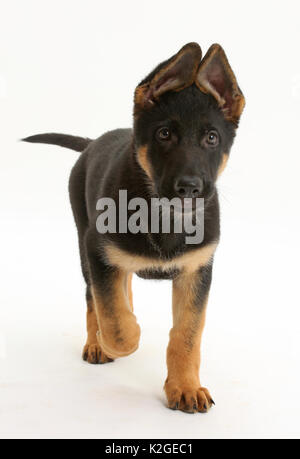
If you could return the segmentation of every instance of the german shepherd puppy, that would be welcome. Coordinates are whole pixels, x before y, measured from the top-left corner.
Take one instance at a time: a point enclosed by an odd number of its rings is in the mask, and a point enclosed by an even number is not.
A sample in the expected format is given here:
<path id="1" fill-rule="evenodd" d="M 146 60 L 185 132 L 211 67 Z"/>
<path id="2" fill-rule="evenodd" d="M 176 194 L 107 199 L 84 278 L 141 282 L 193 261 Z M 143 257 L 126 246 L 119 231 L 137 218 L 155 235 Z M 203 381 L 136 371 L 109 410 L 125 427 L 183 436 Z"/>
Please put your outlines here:
<path id="1" fill-rule="evenodd" d="M 131 282 L 133 273 L 148 279 L 169 279 L 173 281 L 173 323 L 167 354 L 168 375 L 164 386 L 169 408 L 190 413 L 207 412 L 214 402 L 208 390 L 201 386 L 199 377 L 201 337 L 205 321 L 205 315 L 212 275 L 213 258 L 219 239 L 219 208 L 216 182 L 227 162 L 245 100 L 223 50 L 219 44 L 212 45 L 203 59 L 198 43 L 188 43 L 175 55 L 155 68 L 136 88 L 134 99 L 134 129 L 119 129 L 105 134 L 96 140 L 57 134 L 44 134 L 25 138 L 27 142 L 52 144 L 73 149 L 82 153 L 72 171 L 69 184 L 70 199 L 78 232 L 82 271 L 87 287 L 87 341 L 83 351 L 83 359 L 92 364 L 106 363 L 137 351 L 140 335 L 140 328 L 133 313 Z M 202 243 L 186 245 L 185 232 L 165 234 L 161 231 L 155 234 L 149 233 L 109 232 L 100 235 L 95 225 L 100 212 L 96 209 L 96 202 L 102 197 L 113 198 L 119 212 L 119 190 L 127 190 L 128 199 L 141 197 L 150 203 L 151 198 L 204 198 L 204 217 L 205 231 Z"/>

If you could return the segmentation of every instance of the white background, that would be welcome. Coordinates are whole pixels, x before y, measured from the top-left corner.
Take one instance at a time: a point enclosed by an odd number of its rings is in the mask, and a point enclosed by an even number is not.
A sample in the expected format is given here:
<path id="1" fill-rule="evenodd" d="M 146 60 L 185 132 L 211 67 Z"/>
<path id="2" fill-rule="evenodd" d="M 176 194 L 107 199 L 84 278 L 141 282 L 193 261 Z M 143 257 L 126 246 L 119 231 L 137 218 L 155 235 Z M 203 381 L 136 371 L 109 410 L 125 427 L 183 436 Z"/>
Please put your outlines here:
<path id="1" fill-rule="evenodd" d="M 195 438 L 300 437 L 300 404 L 299 199 L 299 134 L 300 66 L 299 62 L 300 12 L 298 1 L 142 1 L 0 0 L 0 142 L 1 258 L 0 355 L 0 437 Z M 206 415 L 190 415 L 166 409 L 162 387 L 166 375 L 165 354 L 171 322 L 171 284 L 134 280 L 135 310 L 143 331 L 140 349 L 132 356 L 105 366 L 90 366 L 80 360 L 85 338 L 85 312 L 84 287 L 80 271 L 76 232 L 68 200 L 67 185 L 70 170 L 78 155 L 58 147 L 18 143 L 18 139 L 31 134 L 54 131 L 96 137 L 108 130 L 131 125 L 133 92 L 139 81 L 161 61 L 169 57 L 189 41 L 198 41 L 205 52 L 212 43 L 218 42 L 224 47 L 247 101 L 228 167 L 219 183 L 222 208 L 222 240 L 216 256 L 213 282 L 203 346 L 202 383 L 209 388 L 217 405 Z"/>

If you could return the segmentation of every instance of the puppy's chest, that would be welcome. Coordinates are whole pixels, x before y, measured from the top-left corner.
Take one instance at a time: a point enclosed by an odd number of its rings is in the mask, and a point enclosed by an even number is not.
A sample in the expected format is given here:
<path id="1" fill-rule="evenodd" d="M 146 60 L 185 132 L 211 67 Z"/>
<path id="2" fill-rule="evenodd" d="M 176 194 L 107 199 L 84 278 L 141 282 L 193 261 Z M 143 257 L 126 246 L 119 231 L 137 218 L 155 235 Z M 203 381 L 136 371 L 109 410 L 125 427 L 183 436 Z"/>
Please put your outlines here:
<path id="1" fill-rule="evenodd" d="M 114 245 L 110 245 L 106 246 L 105 251 L 107 262 L 111 265 L 119 268 L 127 272 L 132 272 L 136 273 L 141 277 L 148 279 L 172 279 L 183 270 L 193 272 L 202 266 L 209 264 L 217 247 L 216 241 L 211 243 L 199 248 L 193 249 L 181 255 L 170 259 L 152 258 L 128 252 Z"/>

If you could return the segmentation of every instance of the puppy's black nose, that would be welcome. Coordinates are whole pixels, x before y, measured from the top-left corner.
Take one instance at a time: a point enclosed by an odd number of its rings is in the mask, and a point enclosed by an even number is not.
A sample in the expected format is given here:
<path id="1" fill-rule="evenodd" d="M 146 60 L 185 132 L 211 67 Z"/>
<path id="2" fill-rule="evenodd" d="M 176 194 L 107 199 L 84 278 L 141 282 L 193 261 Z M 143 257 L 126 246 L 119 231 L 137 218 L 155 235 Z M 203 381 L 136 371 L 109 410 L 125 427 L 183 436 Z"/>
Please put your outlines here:
<path id="1" fill-rule="evenodd" d="M 183 176 L 175 180 L 174 188 L 177 195 L 182 198 L 195 198 L 200 197 L 204 187 L 204 183 L 202 178 L 195 176 Z"/>

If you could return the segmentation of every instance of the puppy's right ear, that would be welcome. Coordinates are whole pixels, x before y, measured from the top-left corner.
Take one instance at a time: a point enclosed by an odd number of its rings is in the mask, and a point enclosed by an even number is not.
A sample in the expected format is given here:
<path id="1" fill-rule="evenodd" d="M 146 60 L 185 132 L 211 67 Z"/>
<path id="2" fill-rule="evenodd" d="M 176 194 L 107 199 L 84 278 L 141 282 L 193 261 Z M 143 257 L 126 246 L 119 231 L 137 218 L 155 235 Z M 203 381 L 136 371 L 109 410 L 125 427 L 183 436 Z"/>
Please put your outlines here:
<path id="1" fill-rule="evenodd" d="M 136 89 L 135 94 L 135 111 L 141 109 L 147 109 L 154 105 L 161 95 L 169 91 L 179 91 L 189 86 L 194 83 L 198 68 L 201 60 L 202 54 L 200 46 L 196 43 L 189 43 L 182 48 L 179 52 L 170 59 L 157 67 Z"/>
<path id="2" fill-rule="evenodd" d="M 245 105 L 245 99 L 242 92 L 239 87 L 235 76 L 230 66 L 224 51 L 220 45 L 214 44 L 209 49 L 202 61 L 196 78 L 196 84 L 202 92 L 212 95 L 216 100 L 226 119 L 233 122 L 237 126 L 240 117 Z"/>

